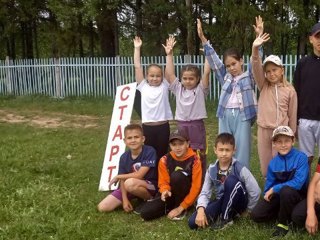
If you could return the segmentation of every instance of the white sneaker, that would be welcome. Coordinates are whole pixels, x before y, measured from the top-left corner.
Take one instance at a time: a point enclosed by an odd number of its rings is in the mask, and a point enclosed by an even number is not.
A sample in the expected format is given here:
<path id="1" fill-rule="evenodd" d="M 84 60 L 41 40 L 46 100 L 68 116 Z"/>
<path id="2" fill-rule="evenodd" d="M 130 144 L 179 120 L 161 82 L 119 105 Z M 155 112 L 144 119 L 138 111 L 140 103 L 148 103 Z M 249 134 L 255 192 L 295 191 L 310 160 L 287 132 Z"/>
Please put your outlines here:
<path id="1" fill-rule="evenodd" d="M 185 209 L 182 213 L 177 216 L 172 218 L 173 221 L 179 221 L 184 219 L 187 214 L 187 212 Z"/>

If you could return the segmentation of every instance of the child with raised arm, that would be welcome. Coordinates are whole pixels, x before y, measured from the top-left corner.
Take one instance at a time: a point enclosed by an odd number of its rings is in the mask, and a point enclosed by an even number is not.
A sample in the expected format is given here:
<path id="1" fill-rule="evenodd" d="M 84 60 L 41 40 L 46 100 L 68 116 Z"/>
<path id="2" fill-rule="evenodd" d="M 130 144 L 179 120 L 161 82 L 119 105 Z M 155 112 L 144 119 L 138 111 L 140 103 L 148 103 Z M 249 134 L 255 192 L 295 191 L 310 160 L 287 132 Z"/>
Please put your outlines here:
<path id="1" fill-rule="evenodd" d="M 133 211 L 133 207 L 130 201 L 134 198 L 139 198 L 144 200 L 148 200 L 155 195 L 157 188 L 157 160 L 156 153 L 153 147 L 145 145 L 144 144 L 145 137 L 143 135 L 143 130 L 141 126 L 137 124 L 128 124 L 124 130 L 124 141 L 128 150 L 122 154 L 120 158 L 118 175 L 113 178 L 109 183 L 109 187 L 113 184 L 119 182 L 119 188 L 111 193 L 98 204 L 98 210 L 101 212 L 110 212 L 122 205 L 125 212 L 129 212 Z"/>
<path id="2" fill-rule="evenodd" d="M 206 172 L 204 185 L 198 198 L 196 210 L 189 219 L 189 227 L 192 229 L 204 228 L 210 225 L 214 230 L 222 229 L 233 223 L 233 218 L 238 214 L 240 214 L 246 211 L 250 212 L 258 202 L 261 191 L 256 180 L 249 170 L 233 157 L 236 148 L 235 145 L 235 138 L 229 133 L 222 133 L 217 136 L 215 142 L 214 151 L 217 157 L 217 161 L 213 164 L 210 165 Z"/>
<path id="3" fill-rule="evenodd" d="M 243 59 L 241 54 L 236 49 L 232 48 L 225 51 L 222 62 L 210 43 L 204 35 L 202 28 L 201 21 L 197 18 L 197 27 L 198 35 L 204 47 L 204 53 L 210 65 L 211 69 L 215 72 L 215 76 L 221 86 L 221 92 L 217 112 L 217 116 L 219 119 L 219 133 L 226 132 L 231 133 L 235 138 L 237 149 L 234 156 L 245 166 L 249 169 L 249 164 L 251 148 L 251 127 L 255 120 L 256 119 L 257 109 L 256 97 L 254 91 L 255 83 L 252 75 L 250 65 L 248 71 L 244 72 L 243 69 Z M 255 29 L 257 34 L 263 31 L 263 25 L 258 21 Z"/>
<path id="4" fill-rule="evenodd" d="M 283 237 L 288 233 L 290 224 L 292 220 L 291 215 L 294 208 L 306 196 L 309 179 L 309 169 L 307 157 L 304 153 L 298 150 L 293 147 L 295 140 L 294 133 L 290 127 L 286 126 L 278 126 L 273 132 L 272 139 L 277 155 L 270 161 L 267 172 L 266 180 L 264 188 L 264 196 L 259 201 L 251 213 L 251 218 L 256 222 L 266 222 L 278 217 L 278 223 L 275 230 L 272 235 L 272 237 Z"/>
<path id="5" fill-rule="evenodd" d="M 141 209 L 141 217 L 145 220 L 151 220 L 167 214 L 167 217 L 172 220 L 182 220 L 185 216 L 188 208 L 192 206 L 196 199 L 201 189 L 201 184 L 202 172 L 200 159 L 197 155 L 189 146 L 189 139 L 186 133 L 182 129 L 171 132 L 169 140 L 171 151 L 160 159 L 158 167 L 158 182 L 159 192 L 158 197 L 146 202 Z"/>
<path id="6" fill-rule="evenodd" d="M 142 45 L 142 41 L 139 37 L 135 37 L 134 42 L 134 55 L 135 77 L 138 85 L 137 88 L 141 94 L 142 125 L 145 137 L 145 144 L 154 147 L 156 150 L 158 159 L 159 159 L 168 152 L 168 142 L 170 131 L 169 120 L 173 119 L 172 113 L 169 101 L 169 84 L 166 79 L 163 78 L 162 70 L 160 66 L 155 64 L 152 64 L 147 67 L 146 78 L 144 76 L 142 67 L 140 63 L 140 50 Z"/>
<path id="7" fill-rule="evenodd" d="M 257 136 L 257 144 L 261 170 L 263 176 L 266 177 L 268 165 L 271 160 L 276 153 L 275 149 L 273 148 L 272 137 L 273 130 L 280 125 L 285 125 L 290 127 L 295 133 L 297 124 L 297 95 L 293 86 L 289 83 L 284 75 L 284 68 L 281 60 L 278 56 L 272 55 L 268 56 L 263 62 L 259 54 L 259 49 L 263 44 L 269 40 L 269 34 L 266 33 L 258 36 L 253 43 L 251 60 L 253 76 L 260 92 L 258 103 L 258 108 L 257 123 L 258 127 Z"/>
<path id="8" fill-rule="evenodd" d="M 198 67 L 194 65 L 186 65 L 181 70 L 181 82 L 175 75 L 173 59 L 173 48 L 175 44 L 175 38 L 171 35 L 167 40 L 165 45 L 163 45 L 167 54 L 166 63 L 165 75 L 170 84 L 170 88 L 169 88 L 176 98 L 176 107 L 175 118 L 178 128 L 186 132 L 190 141 L 190 147 L 194 150 L 199 153 L 202 164 L 202 169 L 206 169 L 206 132 L 204 123 L 204 119 L 207 118 L 207 115 L 205 103 L 205 99 L 209 91 L 209 86 L 210 68 L 207 61 L 205 61 L 204 70 L 202 78 Z"/>

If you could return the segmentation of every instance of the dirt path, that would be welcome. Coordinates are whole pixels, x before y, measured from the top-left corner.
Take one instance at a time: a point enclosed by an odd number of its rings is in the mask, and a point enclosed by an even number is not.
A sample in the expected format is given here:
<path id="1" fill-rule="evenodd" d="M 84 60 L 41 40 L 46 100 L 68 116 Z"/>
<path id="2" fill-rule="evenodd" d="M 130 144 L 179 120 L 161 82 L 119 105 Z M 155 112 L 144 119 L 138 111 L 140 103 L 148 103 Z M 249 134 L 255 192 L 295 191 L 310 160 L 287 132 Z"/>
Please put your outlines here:
<path id="1" fill-rule="evenodd" d="M 37 111 L 29 112 L 31 111 L 25 112 L 19 112 L 10 110 L 6 110 L 0 109 L 0 122 L 6 123 L 17 124 L 27 124 L 31 126 L 43 128 L 57 128 L 61 127 L 72 128 L 94 128 L 99 127 L 99 123 L 100 119 L 97 117 L 88 116 L 84 115 L 76 115 L 61 113 L 45 112 Z"/>

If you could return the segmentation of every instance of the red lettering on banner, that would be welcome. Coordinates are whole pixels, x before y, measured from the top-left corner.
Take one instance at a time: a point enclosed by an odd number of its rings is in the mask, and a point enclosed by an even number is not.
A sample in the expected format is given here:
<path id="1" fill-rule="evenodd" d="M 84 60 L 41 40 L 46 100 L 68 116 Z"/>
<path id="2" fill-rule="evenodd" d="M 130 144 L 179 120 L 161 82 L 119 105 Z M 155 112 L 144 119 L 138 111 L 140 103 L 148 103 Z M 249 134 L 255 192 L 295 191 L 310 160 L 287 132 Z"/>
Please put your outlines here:
<path id="1" fill-rule="evenodd" d="M 121 132 L 122 128 L 121 130 L 121 125 L 118 125 L 118 126 L 114 135 L 112 139 L 113 142 L 117 136 L 118 137 L 120 138 L 121 141 L 122 139 L 122 130 Z"/>
<path id="2" fill-rule="evenodd" d="M 112 161 L 112 157 L 118 153 L 119 151 L 119 146 L 117 145 L 115 145 L 111 147 L 110 155 L 109 160 L 110 161 Z"/>
<path id="3" fill-rule="evenodd" d="M 122 105 L 124 106 L 119 106 L 120 112 L 120 120 L 122 120 L 122 119 L 124 108 L 127 108 L 129 106 L 127 105 Z"/>
<path id="4" fill-rule="evenodd" d="M 130 88 L 131 87 L 127 86 L 123 88 L 120 94 L 120 100 L 123 101 L 127 100 L 129 97 L 128 93 L 126 97 L 124 97 L 123 94 L 125 90 L 130 90 Z"/>
<path id="5" fill-rule="evenodd" d="M 116 170 L 116 166 L 109 166 L 107 169 L 109 172 L 108 182 L 110 182 L 112 177 L 112 172 L 115 168 Z"/>

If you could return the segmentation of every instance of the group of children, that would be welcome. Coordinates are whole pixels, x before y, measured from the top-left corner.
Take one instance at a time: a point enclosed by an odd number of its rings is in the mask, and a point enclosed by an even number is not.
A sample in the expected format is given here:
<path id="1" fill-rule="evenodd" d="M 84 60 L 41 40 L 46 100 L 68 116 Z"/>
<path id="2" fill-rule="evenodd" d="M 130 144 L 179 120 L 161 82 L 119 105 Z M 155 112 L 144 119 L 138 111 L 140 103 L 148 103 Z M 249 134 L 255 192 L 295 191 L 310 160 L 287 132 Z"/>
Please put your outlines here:
<path id="1" fill-rule="evenodd" d="M 251 61 L 247 71 L 243 71 L 243 58 L 236 49 L 228 49 L 221 60 L 203 33 L 201 21 L 197 20 L 198 35 L 203 45 L 206 58 L 202 78 L 198 66 L 187 65 L 182 68 L 180 80 L 175 74 L 173 59 L 174 37 L 170 36 L 163 46 L 167 55 L 165 73 L 163 77 L 161 66 L 154 64 L 148 65 L 145 78 L 140 61 L 140 50 L 143 42 L 138 36 L 134 40 L 134 60 L 137 88 L 141 93 L 142 125 L 130 124 L 124 129 L 124 140 L 128 150 L 121 156 L 118 175 L 111 180 L 110 185 L 119 182 L 119 189 L 115 190 L 99 203 L 98 210 L 102 212 L 109 212 L 120 206 L 127 212 L 136 211 L 146 221 L 166 215 L 173 220 L 183 219 L 190 208 L 196 203 L 196 210 L 190 217 L 188 223 L 191 229 L 203 228 L 209 226 L 214 229 L 221 229 L 233 223 L 234 218 L 248 213 L 255 222 L 264 222 L 276 217 L 278 222 L 273 236 L 284 236 L 288 232 L 289 224 L 293 221 L 299 226 L 306 224 L 307 231 L 312 234 L 317 233 L 318 223 L 317 218 L 320 213 L 320 161 L 308 190 L 310 162 L 313 157 L 313 150 L 305 143 L 300 151 L 294 148 L 297 122 L 297 113 L 299 118 L 299 146 L 301 138 L 307 143 L 314 140 L 320 146 L 320 118 L 319 113 L 314 120 L 311 110 L 297 96 L 295 89 L 286 79 L 281 58 L 271 54 L 262 63 L 261 46 L 270 39 L 269 34 L 265 33 L 262 19 L 259 15 L 254 26 L 256 37 L 253 43 Z M 210 68 L 215 72 L 215 76 L 221 85 L 221 92 L 217 112 L 219 120 L 219 133 L 215 141 L 214 150 L 218 160 L 206 167 L 206 133 L 204 121 L 207 116 L 205 102 L 209 87 Z M 263 198 L 259 200 L 261 191 L 256 180 L 250 171 L 251 127 L 257 117 L 258 129 L 258 152 L 262 174 L 265 178 Z M 314 47 L 314 68 L 320 64 L 320 27 L 319 23 L 312 28 L 309 39 Z M 175 119 L 177 124 L 177 130 L 170 132 L 169 121 L 173 119 L 168 96 L 170 91 L 175 95 L 176 103 Z M 303 79 L 304 67 L 298 67 L 296 75 L 299 89 L 305 89 Z M 142 201 L 134 208 L 131 200 L 136 197 Z M 256 84 L 260 92 L 258 104 L 254 91 Z M 304 136 L 311 127 L 317 130 L 309 130 L 309 134 L 314 133 L 315 138 Z M 308 126 L 300 127 L 302 119 Z M 314 81 L 318 75 L 312 75 Z M 307 155 L 303 153 L 306 148 Z M 171 150 L 167 152 L 169 146 Z"/>

